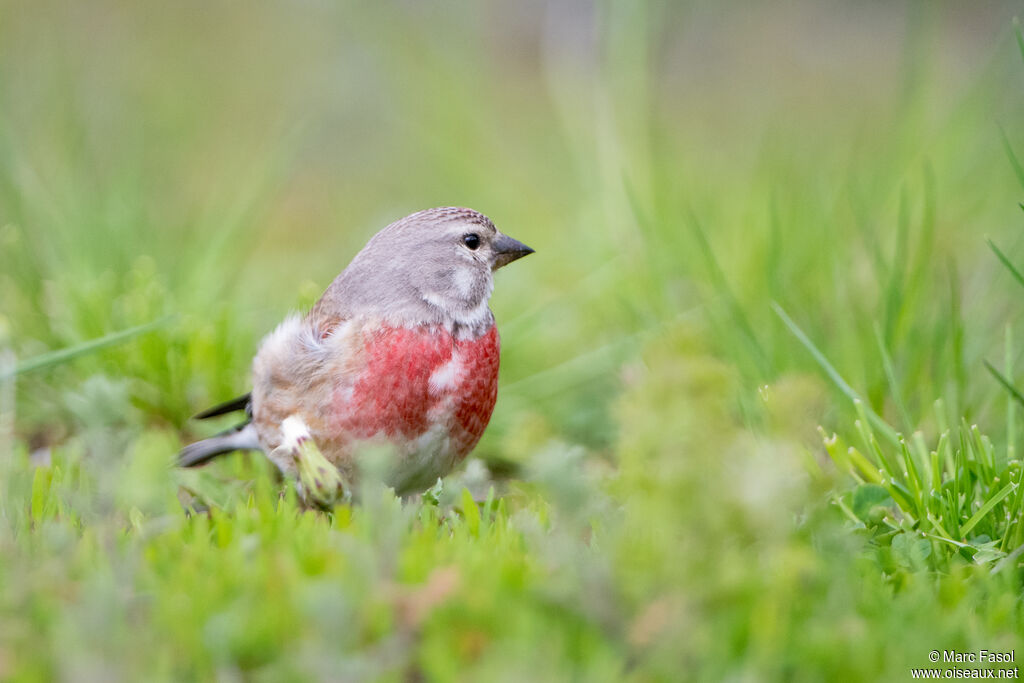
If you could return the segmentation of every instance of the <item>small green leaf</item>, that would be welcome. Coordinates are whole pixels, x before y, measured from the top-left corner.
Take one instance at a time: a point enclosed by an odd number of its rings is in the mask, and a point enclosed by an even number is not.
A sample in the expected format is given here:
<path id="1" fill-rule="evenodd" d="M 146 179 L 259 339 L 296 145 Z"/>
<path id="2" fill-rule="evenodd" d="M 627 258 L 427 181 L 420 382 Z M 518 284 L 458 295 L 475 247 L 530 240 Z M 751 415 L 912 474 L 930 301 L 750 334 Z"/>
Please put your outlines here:
<path id="1" fill-rule="evenodd" d="M 46 509 L 53 477 L 53 469 L 48 467 L 39 467 L 34 470 L 32 483 L 31 504 L 31 514 L 33 519 L 38 520 L 44 517 Z"/>
<path id="2" fill-rule="evenodd" d="M 925 538 L 909 533 L 900 533 L 893 538 L 891 546 L 893 559 L 905 569 L 920 570 L 927 568 L 927 560 L 932 550 L 930 541 Z"/>
<path id="3" fill-rule="evenodd" d="M 998 548 L 1000 542 L 996 539 L 983 542 L 976 542 L 971 544 L 976 551 L 972 559 L 977 564 L 988 564 L 1001 559 L 1007 555 Z"/>
<path id="4" fill-rule="evenodd" d="M 469 490 L 464 488 L 462 494 L 462 507 L 463 517 L 468 530 L 474 536 L 478 535 L 480 523 L 480 511 Z"/>
<path id="5" fill-rule="evenodd" d="M 438 506 L 440 503 L 440 499 L 443 489 L 443 480 L 438 476 L 436 483 L 425 491 L 423 494 L 423 502 L 432 506 Z"/>
<path id="6" fill-rule="evenodd" d="M 895 502 L 887 490 L 878 484 L 864 484 L 859 486 L 854 490 L 851 503 L 851 509 L 858 518 L 865 522 L 878 523 L 886 513 L 888 509 L 895 506 Z"/>

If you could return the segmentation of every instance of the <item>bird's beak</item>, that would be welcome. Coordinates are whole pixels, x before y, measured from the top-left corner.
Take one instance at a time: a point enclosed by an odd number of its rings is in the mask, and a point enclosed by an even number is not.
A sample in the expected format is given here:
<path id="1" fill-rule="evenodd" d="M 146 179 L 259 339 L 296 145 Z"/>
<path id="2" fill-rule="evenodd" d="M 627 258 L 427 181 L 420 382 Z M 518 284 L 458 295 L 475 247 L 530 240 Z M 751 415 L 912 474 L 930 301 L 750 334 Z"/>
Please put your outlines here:
<path id="1" fill-rule="evenodd" d="M 506 235 L 499 233 L 492 242 L 492 248 L 494 255 L 492 270 L 495 270 L 535 251 L 533 249 L 518 241 Z"/>

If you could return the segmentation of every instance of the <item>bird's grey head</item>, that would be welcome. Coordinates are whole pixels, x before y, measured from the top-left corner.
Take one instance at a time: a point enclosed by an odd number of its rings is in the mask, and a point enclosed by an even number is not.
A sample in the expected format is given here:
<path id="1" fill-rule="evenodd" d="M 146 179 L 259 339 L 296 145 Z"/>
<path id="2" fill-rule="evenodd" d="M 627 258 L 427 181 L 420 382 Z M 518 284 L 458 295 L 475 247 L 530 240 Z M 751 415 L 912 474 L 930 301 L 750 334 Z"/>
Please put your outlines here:
<path id="1" fill-rule="evenodd" d="M 377 233 L 329 288 L 316 308 L 331 307 L 333 313 L 345 317 L 361 314 L 375 315 L 401 324 L 441 324 L 454 331 L 480 332 L 494 321 L 487 304 L 493 287 L 493 271 L 534 251 L 529 247 L 501 233 L 485 215 L 467 208 L 445 207 L 417 212 L 393 223 Z"/>

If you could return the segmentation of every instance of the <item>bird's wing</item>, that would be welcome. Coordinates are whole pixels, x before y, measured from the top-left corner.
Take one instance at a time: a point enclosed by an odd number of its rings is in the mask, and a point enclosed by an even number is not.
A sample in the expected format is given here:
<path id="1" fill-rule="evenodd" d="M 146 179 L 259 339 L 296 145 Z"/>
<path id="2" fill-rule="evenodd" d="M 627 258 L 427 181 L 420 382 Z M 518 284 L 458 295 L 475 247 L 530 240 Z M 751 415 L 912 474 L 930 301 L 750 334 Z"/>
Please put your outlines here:
<path id="1" fill-rule="evenodd" d="M 343 396 L 347 386 L 355 382 L 364 364 L 361 353 L 363 336 L 361 323 L 351 320 L 310 316 L 304 319 L 297 316 L 287 319 L 265 338 L 253 362 L 254 423 L 266 445 L 273 449 L 280 439 L 280 427 L 286 417 L 299 415 L 315 437 L 330 430 L 331 408 L 338 396 Z"/>
<path id="2" fill-rule="evenodd" d="M 291 339 L 286 339 L 286 344 L 290 343 L 292 352 L 301 354 L 303 360 L 313 360 L 312 367 L 309 363 L 295 362 L 300 359 L 293 357 L 289 360 L 294 364 L 296 379 L 300 379 L 304 371 L 309 372 L 319 365 L 319 359 L 312 357 L 318 351 L 322 352 L 324 343 L 330 336 L 335 336 L 339 329 L 345 329 L 345 333 L 351 331 L 342 327 L 347 322 L 345 318 L 311 314 L 301 321 L 297 318 L 292 321 L 297 327 L 288 331 L 297 338 L 305 339 L 306 343 L 295 344 Z M 207 409 L 193 416 L 197 420 L 203 420 L 239 411 L 245 410 L 248 418 L 252 418 L 252 391 Z M 301 329 L 306 333 L 300 336 L 297 331 Z M 335 347 L 344 345 L 335 343 Z M 312 378 L 305 378 L 308 382 Z"/>

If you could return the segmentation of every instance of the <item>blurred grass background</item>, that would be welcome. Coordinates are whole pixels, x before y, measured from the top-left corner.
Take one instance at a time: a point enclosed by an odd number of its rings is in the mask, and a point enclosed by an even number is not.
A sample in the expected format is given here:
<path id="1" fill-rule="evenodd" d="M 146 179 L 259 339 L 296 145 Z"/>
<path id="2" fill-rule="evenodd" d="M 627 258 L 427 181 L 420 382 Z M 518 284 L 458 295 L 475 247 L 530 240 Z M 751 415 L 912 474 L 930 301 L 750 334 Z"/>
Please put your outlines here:
<path id="1" fill-rule="evenodd" d="M 935 648 L 1011 648 L 1021 637 L 1020 513 L 1024 506 L 1009 397 L 981 364 L 1020 368 L 1021 290 L 985 244 L 986 235 L 1021 264 L 1021 185 L 1011 155 L 1024 156 L 1024 66 L 1011 22 L 1015 4 L 801 2 L 762 4 L 563 2 L 394 4 L 40 2 L 0 1 L 0 342 L 21 362 L 156 320 L 159 328 L 122 343 L 1 382 L 0 679 L 461 680 L 870 680 L 904 677 Z M 308 306 L 376 229 L 416 209 L 450 204 L 475 207 L 538 253 L 499 274 L 493 304 L 504 344 L 498 410 L 476 454 L 487 463 L 516 463 L 523 475 L 486 502 L 479 467 L 451 478 L 439 503 L 401 503 L 367 484 L 366 504 L 328 518 L 298 511 L 256 460 L 230 459 L 198 474 L 168 467 L 180 443 L 196 436 L 188 415 L 246 389 L 249 362 L 260 338 L 289 311 Z M 867 410 L 904 434 L 921 431 L 921 461 L 937 450 L 935 495 L 912 496 L 912 479 L 878 465 L 878 478 L 833 467 L 815 427 L 860 446 Z M 775 301 L 864 400 L 862 417 L 775 311 Z M 944 541 L 924 520 L 951 513 L 961 528 L 980 508 L 986 517 Z M 211 507 L 209 514 L 184 515 L 179 485 Z M 988 435 L 972 442 L 960 418 Z"/>

